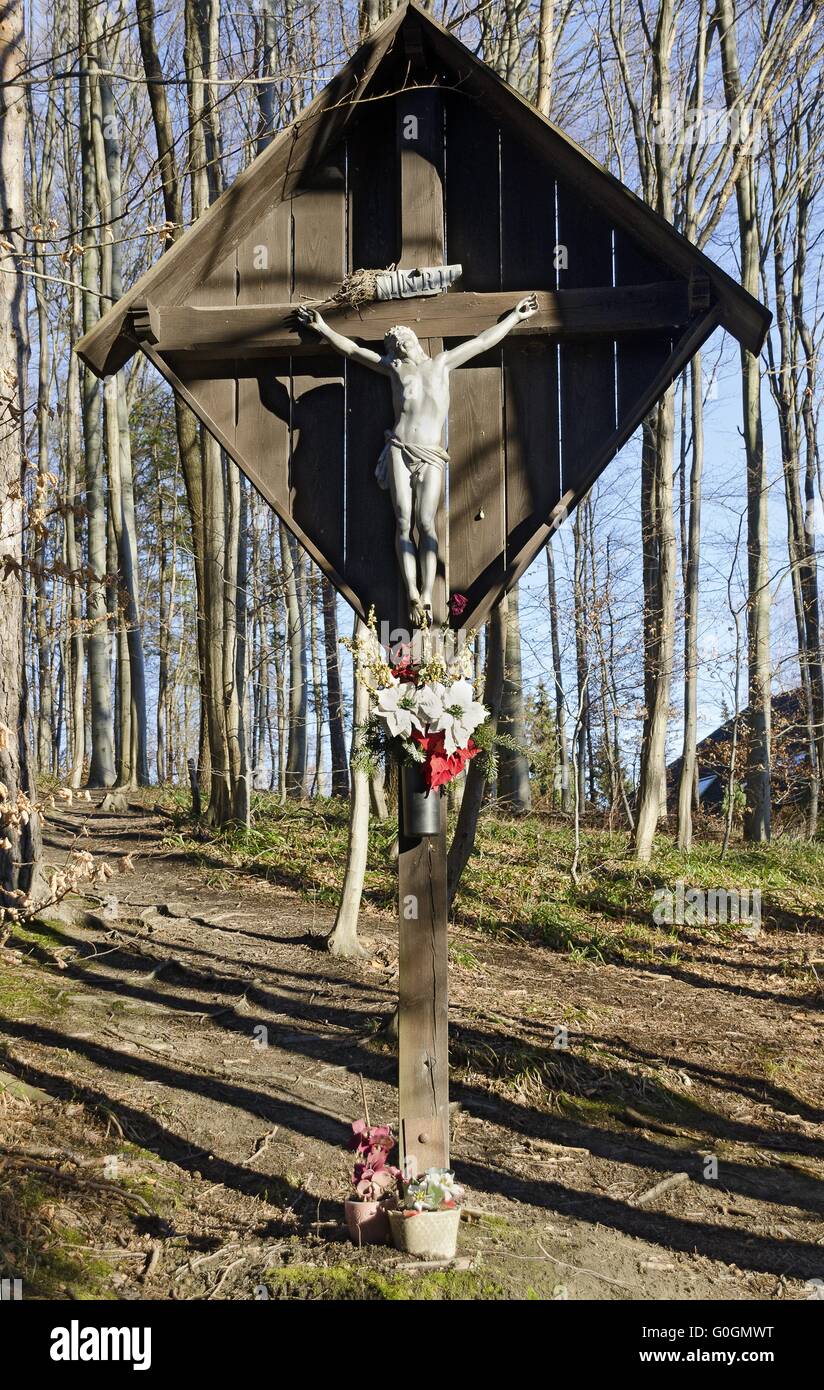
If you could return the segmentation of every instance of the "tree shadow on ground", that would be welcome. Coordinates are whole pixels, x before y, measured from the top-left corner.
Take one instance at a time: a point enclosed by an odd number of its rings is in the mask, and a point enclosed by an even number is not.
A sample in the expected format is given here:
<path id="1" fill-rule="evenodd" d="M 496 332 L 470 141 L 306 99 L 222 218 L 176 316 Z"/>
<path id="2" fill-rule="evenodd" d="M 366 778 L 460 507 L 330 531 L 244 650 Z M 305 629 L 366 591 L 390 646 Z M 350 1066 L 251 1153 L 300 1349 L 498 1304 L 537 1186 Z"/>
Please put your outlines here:
<path id="1" fill-rule="evenodd" d="M 99 1118 L 110 1122 L 113 1117 L 125 1139 L 190 1173 L 244 1195 L 257 1196 L 269 1203 L 290 1210 L 308 1227 L 320 1220 L 341 1220 L 339 1203 L 320 1200 L 282 1175 L 269 1175 L 220 1157 L 192 1142 L 138 1107 L 110 1095 L 103 1089 L 75 1079 L 69 1079 L 29 1063 L 13 1063 L 16 1074 L 57 1100 L 81 1104 Z M 301 1133 L 309 1132 L 331 1143 L 341 1143 L 348 1130 L 327 1116 L 321 1116 L 320 1129 L 313 1120 L 301 1125 L 287 1124 L 285 1110 L 279 1109 L 280 1123 Z M 268 1234 L 295 1234 L 294 1222 L 272 1223 L 267 1220 Z M 148 1075 L 139 1068 L 134 1068 L 133 1075 Z M 292 1106 L 290 1114 L 306 1107 Z M 253 1111 L 266 1120 L 272 1117 Z M 112 1061 L 102 1063 L 111 1069 Z"/>
<path id="2" fill-rule="evenodd" d="M 819 1276 L 824 1268 L 824 1252 L 815 1240 L 782 1239 L 634 1207 L 629 1201 L 547 1180 L 519 1176 L 470 1158 L 460 1161 L 461 1176 L 471 1190 L 501 1196 L 566 1217 L 605 1227 L 660 1246 L 733 1264 L 740 1268 L 799 1278 Z M 24 1080 L 55 1096 L 80 1102 L 101 1116 L 113 1115 L 125 1134 L 137 1144 L 191 1172 L 243 1194 L 262 1197 L 268 1202 L 293 1208 L 307 1230 L 319 1219 L 340 1219 L 340 1204 L 320 1201 L 280 1177 L 268 1177 L 196 1146 L 135 1106 L 111 1096 L 101 1088 L 53 1074 L 43 1068 L 17 1062 L 14 1069 Z M 210 1098 L 237 1105 L 270 1122 L 275 1121 L 296 1133 L 340 1145 L 349 1131 L 336 1117 L 293 1102 L 282 1102 L 232 1083 L 215 1083 L 155 1062 L 137 1059 L 84 1040 L 80 1049 L 95 1064 L 120 1073 L 196 1091 Z M 689 1158 L 662 1145 L 636 1140 L 620 1154 L 611 1151 L 606 1134 L 512 1106 L 494 1106 L 500 1122 L 523 1134 L 536 1131 L 588 1145 L 593 1153 L 669 1171 L 689 1169 Z M 35 1025 L 11 1025 L 8 1032 L 48 1047 L 77 1049 L 78 1039 Z M 753 1174 L 724 1166 L 724 1179 L 715 1190 L 740 1192 L 739 1179 Z M 291 1221 L 269 1227 L 272 1234 L 295 1230 Z M 466 1106 L 472 1105 L 471 1088 L 457 1087 Z"/>

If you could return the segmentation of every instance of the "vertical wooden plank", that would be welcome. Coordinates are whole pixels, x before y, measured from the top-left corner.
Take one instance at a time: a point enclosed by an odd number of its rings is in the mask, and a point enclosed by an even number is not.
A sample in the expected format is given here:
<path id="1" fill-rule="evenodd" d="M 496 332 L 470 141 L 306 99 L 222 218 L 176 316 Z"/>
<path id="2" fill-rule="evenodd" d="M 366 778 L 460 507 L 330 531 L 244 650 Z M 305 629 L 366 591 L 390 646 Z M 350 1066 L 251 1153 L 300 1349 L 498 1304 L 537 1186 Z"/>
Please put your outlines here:
<path id="1" fill-rule="evenodd" d="M 447 92 L 444 97 L 445 127 L 445 167 L 444 184 L 446 239 L 445 255 L 449 264 L 461 263 L 463 274 L 457 288 L 464 291 L 493 292 L 501 288 L 499 127 L 480 105 L 458 92 Z"/>
<path id="2" fill-rule="evenodd" d="M 557 354 L 554 345 L 522 339 L 504 344 L 504 374 L 507 468 L 506 475 L 507 561 L 518 554 L 538 525 L 546 522 L 561 495 L 558 417 L 558 389 Z"/>
<path id="3" fill-rule="evenodd" d="M 396 134 L 400 172 L 402 249 L 400 265 L 403 269 L 443 264 L 445 242 L 443 176 L 444 144 L 444 118 L 441 92 L 430 88 L 404 91 L 396 97 Z M 447 485 L 445 480 L 436 522 L 439 545 L 438 570 L 433 593 L 433 620 L 438 626 L 447 623 L 447 586 L 449 535 Z M 443 340 L 431 338 L 423 341 L 424 350 L 433 358 L 443 350 Z M 398 304 L 398 318 L 403 323 L 403 306 Z"/>
<path id="4" fill-rule="evenodd" d="M 238 362 L 237 409 L 236 447 L 248 465 L 250 478 L 286 513 L 289 505 L 289 474 L 291 411 L 289 361 L 278 364 L 265 359 Z M 237 248 L 237 303 L 247 305 L 287 302 L 290 296 L 291 274 L 291 210 L 288 202 L 273 207 Z"/>
<path id="5" fill-rule="evenodd" d="M 617 407 L 619 424 L 626 420 L 673 350 L 673 335 L 668 333 L 635 334 L 617 343 Z M 619 285 L 651 283 L 677 278 L 670 268 L 650 257 L 625 232 L 615 229 L 615 284 Z"/>
<path id="6" fill-rule="evenodd" d="M 449 424 L 449 578 L 451 590 L 469 597 L 469 611 L 486 591 L 496 574 L 502 574 L 505 542 L 504 509 L 504 451 L 503 446 L 500 350 L 497 350 L 452 373 Z"/>
<path id="7" fill-rule="evenodd" d="M 529 147 L 505 130 L 501 131 L 501 205 L 502 275 L 501 288 L 523 292 L 556 288 L 556 275 L 553 256 L 555 239 L 555 189 L 553 173 L 549 167 L 538 162 Z"/>
<path id="8" fill-rule="evenodd" d="M 345 398 L 343 362 L 327 353 L 315 359 L 294 358 L 292 365 L 292 450 L 290 464 L 290 504 L 295 523 L 312 538 L 338 572 L 342 570 L 344 555 L 345 431 Z M 346 271 L 346 209 L 342 150 L 339 162 L 328 163 L 292 201 L 293 251 L 293 298 L 295 303 L 327 299 L 338 287 Z"/>
<path id="9" fill-rule="evenodd" d="M 345 369 L 346 399 L 345 574 L 349 585 L 375 607 L 379 619 L 395 626 L 398 592 L 398 572 L 395 558 L 394 519 L 388 495 L 378 488 L 374 471 L 384 443 L 384 431 L 392 425 L 392 406 L 389 382 L 364 368 L 348 362 Z M 363 268 L 382 269 L 396 262 L 400 256 L 399 171 L 396 145 L 394 100 L 375 103 L 367 121 L 359 123 L 347 141 L 348 179 L 349 270 Z"/>
<path id="10" fill-rule="evenodd" d="M 446 874 L 446 802 L 442 796 L 439 834 L 416 839 L 407 835 L 399 802 L 399 1128 L 404 1166 L 421 1172 L 432 1166 L 449 1165 L 448 1095 L 447 980 L 448 954 Z M 444 230 L 442 174 L 443 144 L 443 115 L 440 93 L 425 90 L 399 95 L 396 100 L 396 124 L 400 169 L 402 244 L 402 264 L 408 267 L 437 265 L 443 262 Z M 449 586 L 449 545 L 446 500 L 443 496 L 436 523 L 439 542 L 438 576 L 433 595 L 433 620 L 436 625 L 446 624 Z M 443 349 L 441 339 L 424 341 L 424 349 L 433 357 Z M 408 625 L 405 602 L 399 626 Z"/>
<path id="11" fill-rule="evenodd" d="M 539 525 L 546 521 L 560 493 L 557 405 L 557 345 L 543 338 L 539 340 L 511 340 L 503 345 L 506 446 L 506 560 L 510 560 Z M 556 288 L 554 253 L 556 238 L 555 180 L 551 168 L 539 165 L 519 141 L 503 135 L 501 154 L 503 201 L 502 232 L 502 284 L 514 293 Z M 525 217 L 525 199 L 529 215 Z"/>
<path id="12" fill-rule="evenodd" d="M 449 550 L 451 591 L 466 594 L 473 608 L 475 596 L 485 591 L 503 573 L 505 534 L 504 454 L 502 403 L 501 353 L 498 349 L 452 374 L 449 425 Z M 498 126 L 480 107 L 457 91 L 445 97 L 446 162 L 445 177 L 447 256 L 450 263 L 460 262 L 464 268 L 459 289 L 489 292 L 501 289 L 501 200 Z M 449 340 L 449 348 L 460 340 Z"/>
<path id="13" fill-rule="evenodd" d="M 179 365 L 184 372 L 186 385 L 210 420 L 215 424 L 229 443 L 235 440 L 236 406 L 236 384 L 233 373 L 229 373 L 224 364 L 216 365 L 213 371 L 181 357 Z M 236 280 L 236 256 L 234 252 L 212 269 L 207 279 L 191 291 L 189 302 L 195 305 L 231 305 L 235 304 Z"/>
<path id="14" fill-rule="evenodd" d="M 443 153 L 443 108 L 440 92 L 429 87 L 402 92 L 396 99 L 396 123 L 401 183 L 402 237 L 401 268 L 442 265 L 444 248 Z"/>
<path id="15" fill-rule="evenodd" d="M 615 429 L 615 349 L 613 341 L 591 341 L 585 342 L 563 341 L 560 348 L 561 439 L 563 488 L 575 487 L 593 454 Z M 563 247 L 567 265 L 561 264 L 558 271 L 558 289 L 606 286 L 613 284 L 612 247 L 612 229 L 609 223 L 584 201 L 575 188 L 559 183 L 557 187 L 558 242 Z"/>

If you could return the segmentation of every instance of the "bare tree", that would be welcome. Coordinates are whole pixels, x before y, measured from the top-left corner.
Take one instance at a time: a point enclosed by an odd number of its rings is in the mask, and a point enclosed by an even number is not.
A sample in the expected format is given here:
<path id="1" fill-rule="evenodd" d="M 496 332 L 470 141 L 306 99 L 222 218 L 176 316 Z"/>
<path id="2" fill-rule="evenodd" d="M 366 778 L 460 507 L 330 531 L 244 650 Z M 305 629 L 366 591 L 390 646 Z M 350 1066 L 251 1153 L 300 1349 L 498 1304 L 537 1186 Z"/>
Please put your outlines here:
<path id="1" fill-rule="evenodd" d="M 23 572 L 23 488 L 25 381 L 28 346 L 26 323 L 26 284 L 21 265 L 26 224 L 24 178 L 26 115 L 25 89 L 20 81 L 26 61 L 23 0 L 8 0 L 0 15 L 0 73 L 3 95 L 0 105 L 0 218 L 3 222 L 0 249 L 0 317 L 5 329 L 0 335 L 0 572 L 0 736 L 0 907 L 16 910 L 35 887 L 40 849 L 39 816 L 26 810 L 34 795 L 27 745 L 27 698 L 23 629 L 24 607 Z"/>

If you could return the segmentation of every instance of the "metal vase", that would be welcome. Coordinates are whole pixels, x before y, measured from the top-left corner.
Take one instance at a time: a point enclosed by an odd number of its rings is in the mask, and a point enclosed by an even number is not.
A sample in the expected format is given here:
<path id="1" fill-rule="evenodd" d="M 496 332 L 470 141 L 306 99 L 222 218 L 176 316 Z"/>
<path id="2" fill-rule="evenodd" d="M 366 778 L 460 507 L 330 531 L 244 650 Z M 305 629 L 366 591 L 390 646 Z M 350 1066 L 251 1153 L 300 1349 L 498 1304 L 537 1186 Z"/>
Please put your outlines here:
<path id="1" fill-rule="evenodd" d="M 419 837 L 439 834 L 441 825 L 440 793 L 438 789 L 427 791 L 424 779 L 423 766 L 417 763 L 401 765 L 401 789 L 403 813 L 403 828 L 406 835 L 412 837 Z"/>

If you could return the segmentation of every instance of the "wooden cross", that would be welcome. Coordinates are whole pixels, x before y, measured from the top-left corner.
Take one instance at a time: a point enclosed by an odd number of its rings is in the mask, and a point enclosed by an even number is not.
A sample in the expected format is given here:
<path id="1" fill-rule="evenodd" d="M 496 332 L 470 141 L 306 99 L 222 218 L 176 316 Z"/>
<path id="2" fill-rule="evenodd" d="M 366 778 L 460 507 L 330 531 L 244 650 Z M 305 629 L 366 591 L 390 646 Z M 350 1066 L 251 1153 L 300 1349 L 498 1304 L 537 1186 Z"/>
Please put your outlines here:
<path id="1" fill-rule="evenodd" d="M 442 797 L 440 833 L 416 839 L 406 833 L 399 807 L 399 1110 L 402 1157 L 409 1170 L 449 1165 L 449 1128 L 447 1016 L 447 964 L 446 801 Z M 289 370 L 289 359 L 307 354 L 318 360 L 327 353 L 314 334 L 296 326 L 293 302 L 236 306 L 149 303 L 132 314 L 136 335 L 163 354 L 194 355 L 198 360 L 271 359 L 273 374 Z M 630 286 L 538 292 L 539 313 L 515 330 L 513 335 L 613 339 L 620 335 L 674 328 L 687 323 L 708 293 L 708 282 L 692 279 Z M 413 88 L 395 97 L 396 135 L 399 155 L 402 246 L 399 267 L 406 269 L 444 264 L 443 131 L 439 94 L 429 88 Z M 430 357 L 443 349 L 443 340 L 473 336 L 493 323 L 534 287 L 525 284 L 520 291 L 484 293 L 454 290 L 432 297 L 371 303 L 357 309 L 332 302 L 321 307 L 326 321 L 345 335 L 374 344 L 397 322 L 413 327 Z M 440 556 L 433 617 L 436 624 L 446 623 L 449 590 L 446 497 L 438 521 Z M 408 621 L 400 586 L 396 621 L 402 630 Z M 375 484 L 375 508 L 389 505 Z"/>

